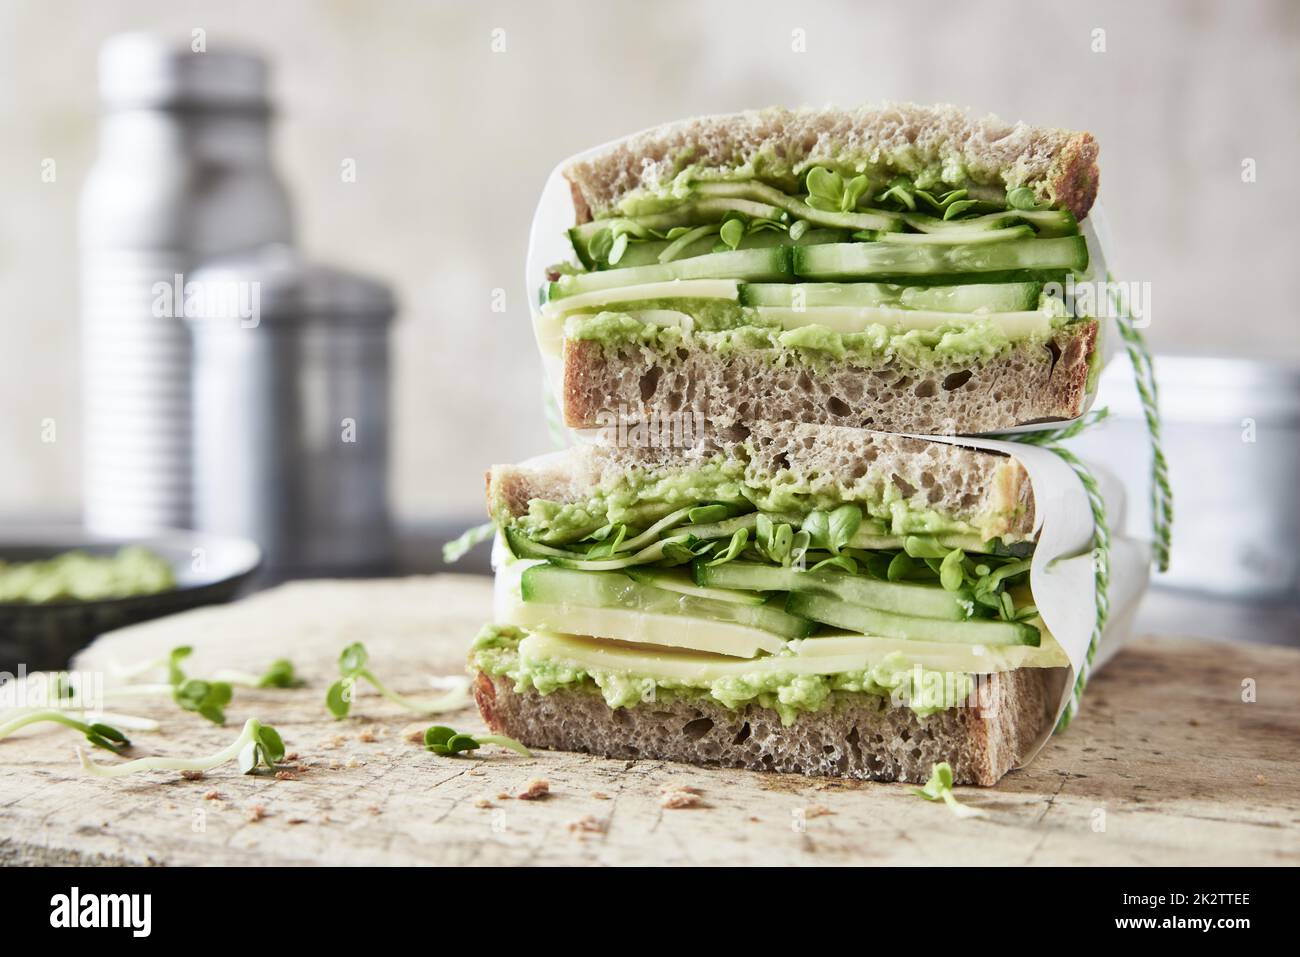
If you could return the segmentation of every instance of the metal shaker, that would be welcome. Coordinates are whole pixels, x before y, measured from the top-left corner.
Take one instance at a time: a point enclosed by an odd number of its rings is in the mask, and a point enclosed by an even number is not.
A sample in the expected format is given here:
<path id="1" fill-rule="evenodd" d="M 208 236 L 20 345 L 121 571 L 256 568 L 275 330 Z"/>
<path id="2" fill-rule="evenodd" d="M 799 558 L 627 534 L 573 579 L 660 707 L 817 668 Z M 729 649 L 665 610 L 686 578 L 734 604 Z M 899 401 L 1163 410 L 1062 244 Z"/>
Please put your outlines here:
<path id="1" fill-rule="evenodd" d="M 187 273 L 202 258 L 292 238 L 288 195 L 271 168 L 266 66 L 257 55 L 235 51 L 198 52 L 145 33 L 111 37 L 100 50 L 99 76 L 102 110 L 97 158 L 83 188 L 80 212 L 84 434 L 83 499 L 86 526 L 101 534 L 135 534 L 161 527 L 187 527 L 191 524 L 190 345 L 183 319 Z"/>
<path id="2" fill-rule="evenodd" d="M 198 530 L 250 538 L 263 548 L 267 581 L 290 577 L 377 574 L 392 570 L 392 539 L 388 506 L 389 328 L 395 309 L 392 291 L 380 282 L 307 261 L 287 246 L 273 246 L 210 263 L 194 274 L 196 298 L 202 307 L 187 321 L 193 333 L 194 365 L 193 395 L 195 526 Z"/>

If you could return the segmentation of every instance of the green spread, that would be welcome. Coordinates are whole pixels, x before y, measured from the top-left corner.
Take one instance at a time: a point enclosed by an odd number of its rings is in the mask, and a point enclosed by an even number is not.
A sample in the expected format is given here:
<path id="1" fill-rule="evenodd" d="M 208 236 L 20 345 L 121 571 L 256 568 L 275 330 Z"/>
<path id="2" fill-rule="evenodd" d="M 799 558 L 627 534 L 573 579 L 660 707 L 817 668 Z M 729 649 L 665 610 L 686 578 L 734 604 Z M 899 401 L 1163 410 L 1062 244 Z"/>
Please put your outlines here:
<path id="1" fill-rule="evenodd" d="M 176 583 L 171 567 L 160 557 L 144 548 L 128 545 L 112 556 L 98 556 L 79 551 L 70 551 L 46 560 L 8 564 L 0 562 L 0 602 L 40 604 L 67 601 L 89 601 L 152 594 L 173 589 Z"/>
<path id="2" fill-rule="evenodd" d="M 522 657 L 519 646 L 526 633 L 517 628 L 488 625 L 482 630 L 470 649 L 470 669 L 494 676 L 504 676 L 514 681 L 516 691 L 534 690 L 544 695 L 563 690 L 599 693 L 611 709 L 626 708 L 676 697 L 703 698 L 735 711 L 751 704 L 774 710 L 786 726 L 793 724 L 800 714 L 816 712 L 863 694 L 904 703 L 921 717 L 954 707 L 968 697 L 974 685 L 969 675 L 955 675 L 908 666 L 901 656 L 891 656 L 872 669 L 828 675 L 805 675 L 775 672 L 757 672 L 752 675 L 727 677 L 711 681 L 691 681 L 652 675 L 588 670 L 569 662 Z"/>

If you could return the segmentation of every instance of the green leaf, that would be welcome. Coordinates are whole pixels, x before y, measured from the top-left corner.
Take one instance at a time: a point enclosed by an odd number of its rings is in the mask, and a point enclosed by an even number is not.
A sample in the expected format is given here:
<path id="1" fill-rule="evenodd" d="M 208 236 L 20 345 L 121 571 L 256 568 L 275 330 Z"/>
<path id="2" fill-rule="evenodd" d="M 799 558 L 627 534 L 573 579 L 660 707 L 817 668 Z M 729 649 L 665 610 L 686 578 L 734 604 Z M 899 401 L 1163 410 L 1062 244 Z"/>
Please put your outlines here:
<path id="1" fill-rule="evenodd" d="M 943 220 L 951 220 L 959 216 L 969 209 L 978 205 L 978 201 L 974 200 L 961 200 L 956 202 L 951 203 L 946 209 L 943 216 Z"/>
<path id="2" fill-rule="evenodd" d="M 907 536 L 904 540 L 904 549 L 908 555 L 914 558 L 934 558 L 941 559 L 946 557 L 950 550 L 943 546 L 932 536 L 915 536 Z"/>
<path id="3" fill-rule="evenodd" d="M 303 682 L 296 677 L 293 664 L 287 659 L 282 658 L 274 660 L 258 682 L 258 687 L 290 688 L 302 686 Z"/>
<path id="4" fill-rule="evenodd" d="M 607 256 L 607 261 L 611 266 L 615 265 L 620 261 L 628 246 L 628 235 L 625 233 L 620 233 L 617 237 L 612 240 L 611 246 Z"/>
<path id="5" fill-rule="evenodd" d="M 868 187 L 869 183 L 866 175 L 858 175 L 844 185 L 840 206 L 841 212 L 850 212 L 855 210 L 861 197 Z"/>
<path id="6" fill-rule="evenodd" d="M 931 777 L 923 787 L 913 788 L 913 792 L 931 801 L 935 801 L 943 799 L 944 794 L 951 792 L 953 784 L 953 776 L 951 767 L 948 762 L 940 762 L 933 765 Z"/>
<path id="7" fill-rule="evenodd" d="M 174 686 L 183 683 L 185 679 L 184 673 L 180 666 L 180 662 L 191 655 L 193 650 L 192 646 L 180 646 L 173 649 L 170 653 L 168 659 L 169 678 L 168 683 Z"/>
<path id="8" fill-rule="evenodd" d="M 347 646 L 341 653 L 339 659 L 339 665 L 340 673 L 345 677 L 353 676 L 366 667 L 368 660 L 368 653 L 360 641 Z"/>
<path id="9" fill-rule="evenodd" d="M 199 679 L 189 679 L 173 690 L 173 697 L 182 709 L 200 714 L 204 718 L 216 724 L 225 724 L 225 717 L 223 706 L 229 703 L 233 695 L 231 684 L 224 682 L 211 682 Z"/>
<path id="10" fill-rule="evenodd" d="M 731 510 L 726 504 L 714 503 L 691 508 L 687 514 L 687 521 L 691 524 L 707 524 L 724 520 L 730 516 Z"/>
<path id="11" fill-rule="evenodd" d="M 1027 211 L 1049 209 L 1051 204 L 1036 204 L 1034 191 L 1030 187 L 1021 186 L 1008 191 L 1006 195 L 1007 208 Z"/>
<path id="12" fill-rule="evenodd" d="M 455 754 L 473 750 L 479 750 L 480 744 L 471 735 L 460 733 L 455 735 L 447 741 L 446 747 L 449 753 Z"/>
<path id="13" fill-rule="evenodd" d="M 351 701 L 351 679 L 344 678 L 333 683 L 327 691 L 326 703 L 328 709 L 336 719 L 341 719 L 349 713 Z"/>
<path id="14" fill-rule="evenodd" d="M 844 189 L 842 177 L 838 173 L 822 167 L 814 167 L 807 173 L 806 182 L 809 197 L 808 205 L 830 211 L 839 211 Z"/>
<path id="15" fill-rule="evenodd" d="M 261 757 L 258 743 L 255 739 L 247 742 L 241 749 L 238 755 L 238 765 L 242 774 L 251 774 L 257 769 Z"/>
<path id="16" fill-rule="evenodd" d="M 831 552 L 836 553 L 850 541 L 861 525 L 862 521 L 862 513 L 860 507 L 850 503 L 838 507 L 831 512 L 827 521 L 827 546 Z"/>
<path id="17" fill-rule="evenodd" d="M 745 233 L 745 225 L 740 219 L 732 218 L 724 222 L 721 227 L 720 234 L 721 241 L 733 250 L 737 249 Z"/>
<path id="18" fill-rule="evenodd" d="M 898 552 L 889 563 L 886 575 L 887 581 L 896 582 L 908 578 L 914 569 L 914 563 L 911 557 L 904 552 Z"/>
<path id="19" fill-rule="evenodd" d="M 85 733 L 87 740 L 94 746 L 116 753 L 120 753 L 132 745 L 129 740 L 123 733 L 112 726 L 100 723 L 91 723 Z"/>
<path id="20" fill-rule="evenodd" d="M 877 196 L 877 202 L 893 201 L 906 208 L 910 211 L 916 211 L 916 202 L 914 197 L 912 184 L 904 178 L 894 179 L 888 189 Z"/>
<path id="21" fill-rule="evenodd" d="M 627 524 L 620 524 L 613 527 L 612 534 L 607 532 L 602 536 L 604 540 L 595 545 L 588 551 L 586 556 L 589 560 L 613 556 L 625 539 L 627 532 Z"/>
<path id="22" fill-rule="evenodd" d="M 273 727 L 266 725 L 259 725 L 256 735 L 260 748 L 262 760 L 268 767 L 272 767 L 283 759 L 285 754 L 285 749 L 280 735 Z"/>
<path id="23" fill-rule="evenodd" d="M 593 236 L 589 244 L 589 255 L 597 262 L 607 262 L 611 251 L 614 239 L 612 232 L 608 229 L 602 229 Z"/>
<path id="24" fill-rule="evenodd" d="M 829 549 L 830 531 L 829 517 L 825 511 L 815 510 L 808 513 L 801 525 L 802 530 L 808 533 L 810 540 L 810 548 L 824 548 Z"/>
<path id="25" fill-rule="evenodd" d="M 740 528 L 733 535 L 725 551 L 717 557 L 706 563 L 710 566 L 720 565 L 734 560 L 744 549 L 748 541 L 749 532 L 747 528 Z"/>
<path id="26" fill-rule="evenodd" d="M 428 727 L 424 735 L 424 742 L 426 747 L 430 748 L 434 746 L 444 746 L 458 733 L 449 727 L 436 725 Z"/>
<path id="27" fill-rule="evenodd" d="M 858 570 L 856 562 L 849 555 L 836 555 L 822 560 L 816 563 L 810 570 L 815 571 L 825 568 L 838 568 L 843 570 L 850 574 L 856 574 Z"/>
<path id="28" fill-rule="evenodd" d="M 965 579 L 963 564 L 965 557 L 964 552 L 960 549 L 954 549 L 943 559 L 939 569 L 939 580 L 943 588 L 948 591 L 956 591 L 962 587 Z"/>
<path id="29" fill-rule="evenodd" d="M 478 544 L 492 537 L 495 532 L 495 524 L 490 521 L 481 525 L 468 529 L 455 539 L 443 545 L 442 555 L 444 563 L 451 564 L 456 562 Z"/>

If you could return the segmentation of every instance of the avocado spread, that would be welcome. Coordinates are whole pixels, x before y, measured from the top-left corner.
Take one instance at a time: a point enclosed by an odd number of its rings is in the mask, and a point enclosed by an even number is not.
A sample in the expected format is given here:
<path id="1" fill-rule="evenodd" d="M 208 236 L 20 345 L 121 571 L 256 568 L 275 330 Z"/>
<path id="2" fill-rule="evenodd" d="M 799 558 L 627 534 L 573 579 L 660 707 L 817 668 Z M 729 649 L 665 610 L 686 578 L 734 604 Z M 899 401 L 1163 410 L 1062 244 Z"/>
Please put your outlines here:
<path id="1" fill-rule="evenodd" d="M 834 361 L 850 361 L 866 365 L 880 365 L 893 361 L 921 370 L 952 362 L 989 360 L 1022 345 L 1046 341 L 1046 337 L 1010 337 L 995 321 L 954 314 L 954 322 L 929 329 L 898 330 L 873 322 L 859 332 L 837 332 L 823 325 L 811 324 L 789 329 L 759 319 L 753 310 L 739 310 L 746 313 L 744 325 L 721 326 L 722 321 L 735 322 L 735 314 L 717 306 L 705 313 L 712 321 L 701 321 L 697 316 L 695 330 L 644 323 L 625 312 L 604 311 L 591 314 L 572 314 L 565 322 L 564 337 L 577 341 L 593 341 L 607 347 L 633 345 L 662 354 L 684 346 L 725 354 L 769 352 L 774 361 L 781 358 L 784 350 L 794 350 L 802 360 L 815 367 Z M 679 302 L 658 307 L 691 312 Z M 1066 317 L 1054 317 L 1052 329 L 1067 321 Z"/>
<path id="2" fill-rule="evenodd" d="M 527 633 L 517 628 L 485 625 L 470 649 L 470 672 L 480 671 L 492 676 L 505 676 L 514 681 L 516 691 L 534 690 L 546 696 L 560 689 L 600 693 L 611 709 L 626 708 L 680 696 L 707 699 L 734 711 L 752 703 L 776 711 L 784 725 L 791 726 L 800 714 L 815 712 L 845 701 L 849 695 L 866 694 L 903 703 L 921 717 L 956 706 L 970 695 L 974 683 L 969 675 L 952 675 L 909 666 L 900 656 L 894 654 L 869 670 L 826 675 L 763 673 L 696 682 L 651 675 L 594 671 L 561 661 L 530 659 L 521 655 L 519 645 Z"/>
<path id="3" fill-rule="evenodd" d="M 0 561 L 0 602 L 37 604 L 70 601 L 90 601 L 152 594 L 173 589 L 176 583 L 171 567 L 162 558 L 142 547 L 127 545 L 111 556 L 92 555 L 81 551 L 69 551 L 46 560 L 7 564 Z"/>

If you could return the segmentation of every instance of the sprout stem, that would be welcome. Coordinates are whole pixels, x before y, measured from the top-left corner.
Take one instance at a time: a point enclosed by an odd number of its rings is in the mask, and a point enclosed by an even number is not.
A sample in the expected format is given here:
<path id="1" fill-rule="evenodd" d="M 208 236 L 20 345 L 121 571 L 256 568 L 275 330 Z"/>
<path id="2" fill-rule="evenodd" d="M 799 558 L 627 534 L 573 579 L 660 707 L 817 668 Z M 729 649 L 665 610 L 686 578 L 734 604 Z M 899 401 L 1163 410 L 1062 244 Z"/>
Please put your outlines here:
<path id="1" fill-rule="evenodd" d="M 155 756 L 142 758 L 111 766 L 97 764 L 79 747 L 77 753 L 83 770 L 93 775 L 101 777 L 119 777 L 140 771 L 153 770 L 204 771 L 210 770 L 237 757 L 246 746 L 256 740 L 260 723 L 255 719 L 249 719 L 238 738 L 230 745 L 207 757 L 190 759 Z"/>

